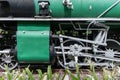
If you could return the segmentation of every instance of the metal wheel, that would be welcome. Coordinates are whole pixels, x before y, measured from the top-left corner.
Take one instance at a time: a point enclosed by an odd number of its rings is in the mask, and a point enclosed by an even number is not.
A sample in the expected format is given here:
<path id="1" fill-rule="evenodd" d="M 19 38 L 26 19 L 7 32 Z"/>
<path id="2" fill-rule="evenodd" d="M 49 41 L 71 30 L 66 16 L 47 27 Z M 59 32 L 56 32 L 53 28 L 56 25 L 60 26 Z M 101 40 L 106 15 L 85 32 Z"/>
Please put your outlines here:
<path id="1" fill-rule="evenodd" d="M 117 40 L 111 39 L 107 39 L 107 44 L 105 56 L 107 57 L 114 58 L 120 58 L 120 51 L 119 53 L 120 49 L 120 44 Z M 113 68 L 119 65 L 120 65 L 120 63 L 118 62 L 110 61 L 106 61 L 110 64 L 109 65 L 108 67 Z"/>
<path id="2" fill-rule="evenodd" d="M 8 66 L 9 70 L 11 70 L 17 67 L 18 66 L 18 62 L 16 61 L 15 56 L 11 53 L 1 53 L 0 60 L 0 66 L 4 71 L 5 69 L 5 65 Z M 7 50 L 8 49 L 4 50 L 7 51 Z"/>
<path id="3" fill-rule="evenodd" d="M 104 51 L 106 52 L 103 54 L 101 54 L 98 56 L 102 55 L 101 56 L 114 59 L 116 58 L 120 58 L 120 51 L 119 53 L 120 49 L 120 44 L 117 40 L 111 39 L 107 39 L 107 43 L 106 41 L 107 45 L 107 46 L 103 48 L 100 48 Z M 120 63 L 118 62 L 107 60 L 100 59 L 96 59 L 95 61 L 101 63 L 107 63 L 109 64 L 103 67 L 109 68 L 113 68 L 119 65 L 120 65 Z"/>
<path id="4" fill-rule="evenodd" d="M 69 47 L 69 49 L 65 49 L 65 52 L 69 52 L 68 53 L 68 54 L 65 55 L 66 60 L 66 64 L 67 63 L 69 64 L 65 65 L 64 64 L 63 56 L 61 55 L 57 55 L 57 58 L 60 65 L 65 68 L 73 70 L 75 69 L 75 64 L 79 62 L 76 62 L 76 59 L 79 60 L 78 57 L 79 56 L 76 56 L 74 52 L 76 51 L 76 53 L 80 51 L 81 47 L 82 47 L 85 45 L 81 42 L 69 40 L 67 40 L 63 42 L 64 47 Z M 69 55 L 69 53 L 73 53 L 71 54 L 73 55 Z"/>

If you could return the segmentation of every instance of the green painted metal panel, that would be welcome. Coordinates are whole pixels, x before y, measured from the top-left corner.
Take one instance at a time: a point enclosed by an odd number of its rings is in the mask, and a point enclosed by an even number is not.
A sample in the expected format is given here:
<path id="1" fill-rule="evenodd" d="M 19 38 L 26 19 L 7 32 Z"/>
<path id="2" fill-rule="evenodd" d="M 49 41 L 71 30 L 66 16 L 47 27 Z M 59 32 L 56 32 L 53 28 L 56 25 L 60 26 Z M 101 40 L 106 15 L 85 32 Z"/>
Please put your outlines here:
<path id="1" fill-rule="evenodd" d="M 70 0 L 73 4 L 74 7 L 72 11 L 72 9 L 68 9 L 63 6 L 63 0 L 49 0 L 50 2 L 50 8 L 52 11 L 52 17 L 59 17 L 57 18 L 62 17 L 96 17 L 98 16 L 104 11 L 117 1 L 119 0 Z M 120 3 L 119 3 L 111 9 L 105 14 L 101 17 L 120 17 L 120 13 L 119 9 L 120 7 Z"/>
<path id="2" fill-rule="evenodd" d="M 40 14 L 39 13 L 39 9 L 38 0 L 34 0 L 35 8 L 36 15 Z"/>
<path id="3" fill-rule="evenodd" d="M 20 63 L 21 62 L 26 62 L 35 63 L 33 62 L 37 63 L 36 62 L 40 63 L 44 62 L 48 62 L 50 61 L 49 46 L 49 36 L 50 26 L 48 22 L 43 23 L 45 22 L 40 23 L 42 22 L 19 22 L 18 24 L 17 39 L 17 48 L 18 52 L 17 57 Z"/>
<path id="4" fill-rule="evenodd" d="M 50 24 L 48 23 L 50 22 L 37 22 L 39 21 L 34 22 L 30 21 L 32 22 L 18 22 L 18 30 L 21 31 L 49 31 Z"/>

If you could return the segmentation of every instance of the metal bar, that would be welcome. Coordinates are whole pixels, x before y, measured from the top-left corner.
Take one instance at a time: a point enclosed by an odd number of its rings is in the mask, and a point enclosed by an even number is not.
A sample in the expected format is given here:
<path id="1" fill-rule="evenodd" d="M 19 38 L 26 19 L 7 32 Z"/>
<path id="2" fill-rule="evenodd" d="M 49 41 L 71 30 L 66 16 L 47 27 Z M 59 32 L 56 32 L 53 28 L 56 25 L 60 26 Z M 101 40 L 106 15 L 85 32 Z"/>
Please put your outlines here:
<path id="1" fill-rule="evenodd" d="M 2 18 L 1 16 L 0 21 L 120 21 L 120 18 Z"/>
<path id="2" fill-rule="evenodd" d="M 89 47 L 82 47 L 83 50 L 91 50 L 93 48 Z M 64 49 L 70 49 L 70 46 L 64 46 Z M 56 46 L 55 49 L 61 49 L 61 47 L 60 46 Z"/>
<path id="3" fill-rule="evenodd" d="M 108 8 L 102 13 L 96 18 L 98 18 L 102 17 L 102 16 L 113 8 L 120 3 L 120 0 L 117 1 Z"/>
<path id="4" fill-rule="evenodd" d="M 63 53 L 61 52 L 56 52 L 57 55 L 62 55 Z M 65 53 L 64 54 L 68 55 L 70 53 L 68 52 L 63 52 Z"/>
<path id="5" fill-rule="evenodd" d="M 65 46 L 64 49 L 70 49 L 70 47 L 69 46 Z M 62 49 L 60 48 L 62 47 L 59 46 L 55 47 L 55 49 Z"/>
<path id="6" fill-rule="evenodd" d="M 4 51 L 0 51 L 0 53 L 10 53 L 10 50 L 2 50 Z"/>
<path id="7" fill-rule="evenodd" d="M 90 40 L 82 39 L 73 37 L 61 35 L 58 35 L 63 38 L 67 38 L 73 40 L 85 42 L 93 44 L 101 45 L 106 46 L 108 44 L 104 43 L 100 43 Z"/>
<path id="8" fill-rule="evenodd" d="M 105 66 L 110 64 L 108 63 L 104 62 L 106 63 L 95 63 L 92 65 L 97 66 Z M 88 63 L 78 63 L 78 66 L 90 66 L 90 64 Z M 69 65 L 71 63 L 66 63 L 66 65 Z"/>
<path id="9" fill-rule="evenodd" d="M 96 56 L 92 54 L 86 53 L 80 53 L 78 54 L 80 58 L 80 56 L 83 57 L 87 57 L 96 58 L 100 59 L 113 61 L 120 62 L 120 59 L 118 58 L 111 58 L 103 56 L 97 55 Z M 58 52 L 55 54 L 59 54 L 58 55 L 62 54 L 62 52 Z M 68 52 L 64 52 L 64 54 L 68 54 Z M 72 53 L 69 53 L 69 55 L 72 55 Z"/>
<path id="10" fill-rule="evenodd" d="M 66 51 L 64 51 L 63 42 L 63 38 L 59 38 L 60 42 L 60 43 L 62 50 L 63 55 L 64 65 L 66 65 L 66 60 L 64 52 Z"/>
<path id="11" fill-rule="evenodd" d="M 105 66 L 110 64 L 108 63 L 95 63 L 92 65 L 97 66 Z M 88 63 L 80 63 L 77 65 L 82 66 L 90 66 L 90 64 Z"/>
<path id="12" fill-rule="evenodd" d="M 86 54 L 83 53 L 79 55 L 81 56 L 88 57 L 101 59 L 113 61 L 120 62 L 120 59 L 118 58 L 111 58 L 103 56 L 96 56 L 98 55 L 95 56 L 88 53 L 84 53 Z"/>

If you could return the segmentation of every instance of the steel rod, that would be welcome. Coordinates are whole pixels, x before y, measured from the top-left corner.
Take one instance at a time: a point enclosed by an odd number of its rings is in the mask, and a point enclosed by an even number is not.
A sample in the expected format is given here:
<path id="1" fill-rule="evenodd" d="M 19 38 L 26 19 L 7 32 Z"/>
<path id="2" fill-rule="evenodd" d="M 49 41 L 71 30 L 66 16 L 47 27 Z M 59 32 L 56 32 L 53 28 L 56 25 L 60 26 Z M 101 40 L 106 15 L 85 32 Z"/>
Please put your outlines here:
<path id="1" fill-rule="evenodd" d="M 120 18 L 0 18 L 0 21 L 94 21 L 92 20 L 97 21 L 120 21 Z"/>

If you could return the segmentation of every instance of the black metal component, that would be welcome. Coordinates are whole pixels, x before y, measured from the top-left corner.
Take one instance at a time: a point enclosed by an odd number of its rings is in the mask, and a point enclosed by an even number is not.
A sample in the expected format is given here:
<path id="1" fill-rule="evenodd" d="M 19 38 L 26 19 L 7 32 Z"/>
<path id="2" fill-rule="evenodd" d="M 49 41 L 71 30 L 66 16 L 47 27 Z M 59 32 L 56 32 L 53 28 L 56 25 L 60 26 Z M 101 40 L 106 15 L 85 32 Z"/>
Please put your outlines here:
<path id="1" fill-rule="evenodd" d="M 34 0 L 0 0 L 0 17 L 34 17 L 35 15 L 35 7 Z"/>
<path id="2" fill-rule="evenodd" d="M 4 17 L 5 16 L 10 14 L 10 5 L 8 1 L 2 0 L 0 2 L 0 15 Z"/>
<path id="3" fill-rule="evenodd" d="M 50 47 L 50 61 L 51 65 L 54 65 L 56 57 L 54 46 L 54 45 L 53 43 Z"/>
<path id="4" fill-rule="evenodd" d="M 50 12 L 51 13 L 49 9 L 49 6 L 50 4 L 48 0 L 40 0 L 38 1 L 39 7 L 39 16 L 50 16 Z"/>
<path id="5" fill-rule="evenodd" d="M 11 49 L 10 53 L 13 54 L 14 57 L 16 61 L 18 61 L 17 56 L 17 48 L 13 49 Z"/>

